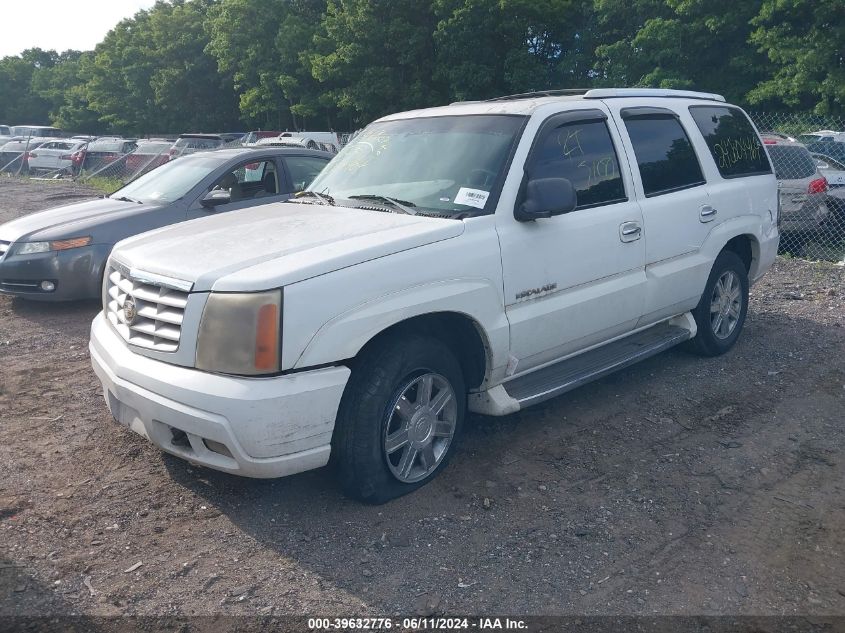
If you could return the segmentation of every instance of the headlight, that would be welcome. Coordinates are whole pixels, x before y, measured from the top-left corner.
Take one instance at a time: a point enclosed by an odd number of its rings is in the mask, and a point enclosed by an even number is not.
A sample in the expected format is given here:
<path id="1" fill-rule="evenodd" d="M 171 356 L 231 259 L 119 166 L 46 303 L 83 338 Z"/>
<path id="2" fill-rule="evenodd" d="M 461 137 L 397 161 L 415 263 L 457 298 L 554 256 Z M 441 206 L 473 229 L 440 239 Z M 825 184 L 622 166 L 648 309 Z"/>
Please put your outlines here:
<path id="1" fill-rule="evenodd" d="M 280 366 L 281 344 L 280 340 L 282 296 L 281 289 L 258 293 L 210 293 L 201 318 L 197 340 L 196 367 L 201 370 L 240 375 L 258 375 L 278 372 Z"/>
<path id="2" fill-rule="evenodd" d="M 91 236 L 81 237 L 52 241 L 26 242 L 17 244 L 15 248 L 15 254 L 22 255 L 64 250 L 85 246 L 91 243 Z"/>

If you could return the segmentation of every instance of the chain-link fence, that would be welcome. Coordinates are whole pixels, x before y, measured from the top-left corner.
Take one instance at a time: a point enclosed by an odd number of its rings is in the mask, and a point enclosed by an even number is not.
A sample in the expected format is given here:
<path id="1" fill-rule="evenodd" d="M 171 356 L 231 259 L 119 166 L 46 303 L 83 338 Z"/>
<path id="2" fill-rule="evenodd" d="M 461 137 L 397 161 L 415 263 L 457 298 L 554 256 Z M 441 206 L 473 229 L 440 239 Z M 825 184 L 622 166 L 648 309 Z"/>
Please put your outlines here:
<path id="1" fill-rule="evenodd" d="M 0 148 L 0 173 L 13 176 L 46 179 L 71 178 L 82 183 L 97 179 L 116 188 L 165 163 L 187 154 L 243 147 L 297 147 L 335 153 L 350 139 L 350 134 L 318 133 L 285 133 L 228 140 L 220 135 L 183 135 L 178 138 L 125 139 L 120 137 L 76 138 L 42 138 L 32 137 L 7 143 Z"/>
<path id="2" fill-rule="evenodd" d="M 751 113 L 752 118 L 760 131 L 778 181 L 781 233 L 780 252 L 804 258 L 841 261 L 845 255 L 845 131 L 845 120 L 786 113 Z"/>
<path id="3" fill-rule="evenodd" d="M 780 212 L 781 252 L 803 258 L 841 261 L 845 255 L 845 120 L 786 113 L 752 113 L 751 116 L 761 133 L 778 181 Z M 220 135 L 184 135 L 178 138 L 157 138 L 130 140 L 114 137 L 57 139 L 32 137 L 8 143 L 0 147 L 0 173 L 39 178 L 72 178 L 82 182 L 100 178 L 115 189 L 162 164 L 186 154 L 237 147 L 293 146 L 336 152 L 353 138 L 356 134 L 312 133 L 251 133 L 246 137 L 228 141 Z"/>

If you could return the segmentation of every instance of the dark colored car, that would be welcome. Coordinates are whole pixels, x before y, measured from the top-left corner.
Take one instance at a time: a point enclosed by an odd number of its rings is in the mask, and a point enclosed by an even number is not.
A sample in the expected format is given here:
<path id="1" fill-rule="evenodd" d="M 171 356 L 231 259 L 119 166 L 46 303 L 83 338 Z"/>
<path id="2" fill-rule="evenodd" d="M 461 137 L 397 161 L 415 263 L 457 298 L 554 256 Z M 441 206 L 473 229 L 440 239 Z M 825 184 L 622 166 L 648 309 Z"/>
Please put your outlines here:
<path id="1" fill-rule="evenodd" d="M 73 162 L 75 167 L 80 171 L 91 173 L 106 171 L 107 167 L 112 166 L 116 168 L 124 163 L 127 155 L 135 150 L 136 142 L 131 140 L 119 138 L 100 138 L 89 143 L 87 147 L 74 154 Z"/>
<path id="2" fill-rule="evenodd" d="M 24 216 L 0 226 L 0 292 L 37 300 L 66 300 L 100 297 L 105 262 L 115 242 L 157 228 L 218 213 L 285 200 L 308 184 L 302 174 L 314 175 L 334 157 L 327 153 L 291 148 L 248 149 L 239 148 L 186 156 L 165 164 L 141 176 L 108 197 L 76 203 Z"/>

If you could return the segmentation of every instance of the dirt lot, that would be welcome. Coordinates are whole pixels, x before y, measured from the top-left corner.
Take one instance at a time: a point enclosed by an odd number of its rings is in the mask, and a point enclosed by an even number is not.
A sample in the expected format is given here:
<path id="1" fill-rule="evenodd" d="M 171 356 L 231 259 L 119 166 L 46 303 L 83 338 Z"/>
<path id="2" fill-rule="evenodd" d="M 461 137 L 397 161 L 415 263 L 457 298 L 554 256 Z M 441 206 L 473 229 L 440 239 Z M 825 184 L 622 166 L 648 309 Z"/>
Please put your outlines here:
<path id="1" fill-rule="evenodd" d="M 676 349 L 573 393 L 508 418 L 472 418 L 453 464 L 426 489 L 378 508 L 360 505 L 341 497 L 329 472 L 319 471 L 277 481 L 253 481 L 215 473 L 169 457 L 110 419 L 88 360 L 88 324 L 99 308 L 93 303 L 46 305 L 0 298 L 0 614 L 359 614 L 462 613 L 555 614 L 845 614 L 845 268 L 783 259 L 753 292 L 745 333 L 732 354 L 706 361 Z M 0 221 L 56 204 L 58 197 L 90 193 L 67 184 L 16 183 L 0 179 Z"/>

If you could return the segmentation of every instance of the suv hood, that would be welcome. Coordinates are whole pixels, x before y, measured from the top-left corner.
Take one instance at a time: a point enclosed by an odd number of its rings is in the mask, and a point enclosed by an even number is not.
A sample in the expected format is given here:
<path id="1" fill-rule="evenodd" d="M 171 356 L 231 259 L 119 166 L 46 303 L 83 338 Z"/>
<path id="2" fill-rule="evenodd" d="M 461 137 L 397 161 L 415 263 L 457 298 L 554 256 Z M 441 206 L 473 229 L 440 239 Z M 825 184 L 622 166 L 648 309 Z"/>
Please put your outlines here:
<path id="1" fill-rule="evenodd" d="M 391 213 L 360 209 L 297 203 L 273 203 L 258 207 L 225 213 L 156 230 L 122 241 L 115 246 L 112 257 L 128 267 L 194 283 L 193 291 L 256 291 L 279 287 L 380 257 L 460 235 L 464 229 L 463 221 Z"/>

